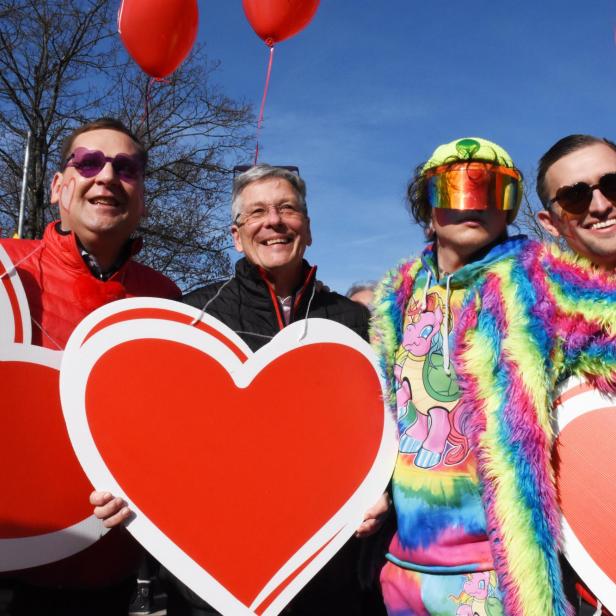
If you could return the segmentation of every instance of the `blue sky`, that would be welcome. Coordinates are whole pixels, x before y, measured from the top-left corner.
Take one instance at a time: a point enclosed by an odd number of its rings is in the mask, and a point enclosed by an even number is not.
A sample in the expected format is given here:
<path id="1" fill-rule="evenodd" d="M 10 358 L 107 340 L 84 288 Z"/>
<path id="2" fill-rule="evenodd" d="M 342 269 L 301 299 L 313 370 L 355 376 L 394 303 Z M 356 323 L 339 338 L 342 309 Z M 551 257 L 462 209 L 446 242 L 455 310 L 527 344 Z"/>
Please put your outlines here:
<path id="1" fill-rule="evenodd" d="M 511 3 L 477 0 L 473 2 L 392 0 L 322 0 L 316 16 L 303 32 L 277 45 L 261 140 L 261 162 L 298 165 L 307 185 L 314 240 L 306 258 L 319 265 L 319 278 L 341 293 L 358 279 L 377 279 L 400 259 L 422 249 L 422 233 L 410 220 L 404 206 L 404 189 L 414 167 L 427 158 L 438 144 L 463 136 L 483 136 L 504 146 L 528 179 L 533 177 L 538 157 L 561 136 L 580 131 L 616 139 L 616 47 L 614 43 L 616 0 L 520 0 Z M 258 112 L 269 52 L 247 23 L 240 0 L 200 0 L 199 41 L 206 44 L 209 56 L 222 61 L 216 79 L 228 95 L 251 102 Z"/>

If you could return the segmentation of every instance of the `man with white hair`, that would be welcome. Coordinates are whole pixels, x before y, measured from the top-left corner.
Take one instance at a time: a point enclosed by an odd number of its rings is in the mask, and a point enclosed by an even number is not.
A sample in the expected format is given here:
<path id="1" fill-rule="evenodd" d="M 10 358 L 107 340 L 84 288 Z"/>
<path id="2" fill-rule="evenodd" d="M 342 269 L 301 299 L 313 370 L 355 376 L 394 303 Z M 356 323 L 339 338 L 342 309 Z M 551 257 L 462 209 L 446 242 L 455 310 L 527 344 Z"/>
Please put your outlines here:
<path id="1" fill-rule="evenodd" d="M 331 319 L 349 327 L 364 338 L 368 339 L 368 312 L 365 307 L 325 288 L 316 281 L 316 268 L 303 259 L 306 248 L 312 244 L 310 221 L 306 205 L 306 186 L 296 169 L 259 164 L 234 177 L 232 196 L 232 221 L 231 232 L 235 248 L 245 256 L 236 263 L 235 274 L 229 280 L 204 287 L 185 296 L 184 301 L 217 318 L 236 332 L 255 351 L 271 340 L 277 333 L 292 322 L 310 317 Z M 358 578 L 359 542 L 352 538 L 297 596 L 282 613 L 291 616 L 352 616 L 385 614 L 379 607 L 366 609 L 370 598 L 360 588 Z M 168 590 L 168 616 L 203 616 L 217 613 L 168 572 L 164 572 L 171 581 Z M 96 514 L 109 526 L 117 525 L 128 517 L 129 511 L 124 502 L 108 493 L 94 492 L 91 499 Z M 368 513 L 358 532 L 360 536 L 369 534 L 377 529 L 387 510 L 388 497 L 384 496 Z M 245 565 L 238 560 L 238 567 Z"/>

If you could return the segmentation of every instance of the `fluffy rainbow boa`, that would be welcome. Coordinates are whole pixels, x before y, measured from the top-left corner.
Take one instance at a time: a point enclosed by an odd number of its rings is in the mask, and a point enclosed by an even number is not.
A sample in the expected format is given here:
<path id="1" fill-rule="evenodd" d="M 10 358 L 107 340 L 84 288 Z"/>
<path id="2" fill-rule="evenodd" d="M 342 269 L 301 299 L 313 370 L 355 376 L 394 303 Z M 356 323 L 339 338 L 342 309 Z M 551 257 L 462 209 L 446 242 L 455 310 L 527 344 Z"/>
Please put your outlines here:
<path id="1" fill-rule="evenodd" d="M 491 264 L 467 290 L 460 318 L 453 333 L 453 359 L 461 390 L 461 401 L 470 419 L 469 439 L 477 457 L 489 538 L 507 616 L 562 616 L 572 613 L 563 593 L 558 556 L 561 531 L 551 456 L 553 437 L 551 412 L 553 388 L 558 380 L 573 373 L 586 378 L 604 391 L 616 390 L 616 276 L 603 274 L 576 257 L 528 240 L 513 255 Z M 422 265 L 420 259 L 404 262 L 389 273 L 377 290 L 371 336 L 388 386 L 392 413 L 396 411 L 393 369 L 395 355 L 401 342 L 404 312 Z"/>

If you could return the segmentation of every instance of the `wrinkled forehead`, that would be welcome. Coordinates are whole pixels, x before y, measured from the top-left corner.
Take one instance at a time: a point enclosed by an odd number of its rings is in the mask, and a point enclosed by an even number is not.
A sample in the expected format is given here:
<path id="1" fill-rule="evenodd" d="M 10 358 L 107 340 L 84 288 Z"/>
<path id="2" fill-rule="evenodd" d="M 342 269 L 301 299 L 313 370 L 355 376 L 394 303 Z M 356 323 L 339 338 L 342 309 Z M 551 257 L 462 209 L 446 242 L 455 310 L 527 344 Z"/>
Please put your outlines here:
<path id="1" fill-rule="evenodd" d="M 240 203 L 242 208 L 290 202 L 296 204 L 300 203 L 300 196 L 292 184 L 283 178 L 277 177 L 266 177 L 249 183 L 243 188 L 239 194 Z"/>

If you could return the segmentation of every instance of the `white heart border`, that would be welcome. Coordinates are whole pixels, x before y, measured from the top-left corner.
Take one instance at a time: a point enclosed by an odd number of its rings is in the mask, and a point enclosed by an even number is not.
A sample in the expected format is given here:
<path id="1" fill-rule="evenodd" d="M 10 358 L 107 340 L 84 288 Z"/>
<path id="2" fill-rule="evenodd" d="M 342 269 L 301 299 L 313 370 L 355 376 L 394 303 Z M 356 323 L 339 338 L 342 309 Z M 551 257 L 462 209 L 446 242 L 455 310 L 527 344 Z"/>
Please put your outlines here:
<path id="1" fill-rule="evenodd" d="M 13 263 L 5 249 L 0 244 L 0 261 L 4 267 L 5 272 L 0 280 L 0 322 L 3 326 L 0 330 L 0 344 L 10 343 L 15 342 L 15 322 L 12 307 L 4 288 L 4 278 L 8 278 L 13 289 L 16 295 L 20 317 L 22 322 L 23 339 L 22 344 L 30 344 L 32 339 L 31 322 L 31 317 L 27 297 L 19 275 Z M 9 331 L 4 328 L 8 322 Z"/>
<path id="2" fill-rule="evenodd" d="M 108 470 L 90 434 L 85 407 L 85 390 L 89 372 L 101 356 L 112 347 L 123 342 L 143 338 L 172 340 L 208 353 L 224 366 L 239 387 L 246 387 L 263 367 L 290 349 L 319 342 L 339 343 L 352 347 L 366 357 L 372 365 L 376 374 L 380 375 L 376 358 L 368 343 L 348 328 L 329 320 L 321 319 L 302 320 L 283 329 L 275 338 L 275 342 L 266 345 L 255 353 L 229 328 L 209 315 L 202 315 L 199 310 L 174 301 L 152 298 L 131 298 L 103 306 L 86 317 L 74 331 L 67 344 L 61 368 L 60 385 L 62 404 L 71 441 L 86 474 L 97 489 L 107 490 L 126 499 L 136 516 L 126 527 L 159 561 L 221 613 L 236 616 L 252 614 L 278 587 L 316 552 L 321 551 L 276 597 L 261 616 L 275 616 L 354 533 L 361 522 L 364 513 L 382 494 L 391 476 L 397 453 L 396 425 L 387 407 L 383 403 L 384 427 L 379 450 L 370 472 L 355 493 L 333 518 L 286 563 L 249 606 L 244 605 L 156 528 L 146 515 L 138 509 Z M 163 309 L 189 316 L 215 328 L 238 347 L 249 359 L 243 363 L 228 346 L 210 334 L 185 324 L 154 318 L 127 320 L 107 325 L 90 336 L 92 329 L 111 316 L 143 308 Z"/>

